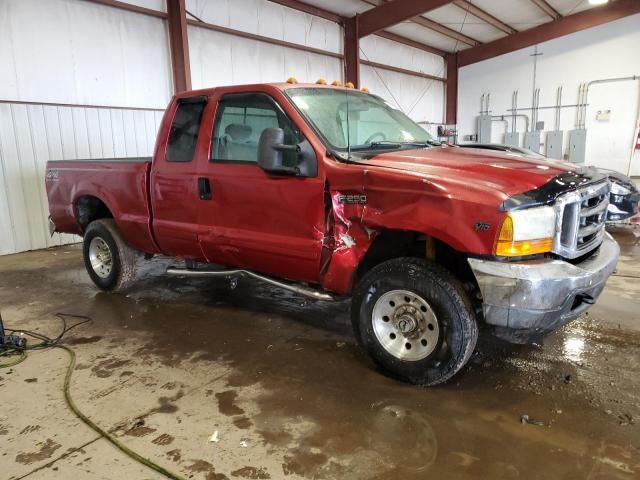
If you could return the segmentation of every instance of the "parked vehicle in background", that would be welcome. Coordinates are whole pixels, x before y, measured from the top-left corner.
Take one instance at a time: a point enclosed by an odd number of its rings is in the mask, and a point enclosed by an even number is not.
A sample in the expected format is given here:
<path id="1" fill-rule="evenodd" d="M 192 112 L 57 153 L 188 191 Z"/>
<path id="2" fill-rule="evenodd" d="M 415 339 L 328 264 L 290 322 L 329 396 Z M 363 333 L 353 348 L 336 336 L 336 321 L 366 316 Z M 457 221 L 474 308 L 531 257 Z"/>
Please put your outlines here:
<path id="1" fill-rule="evenodd" d="M 611 183 L 611 188 L 608 208 L 607 209 L 607 222 L 618 222 L 630 218 L 639 213 L 640 209 L 640 191 L 633 180 L 629 177 L 619 172 L 609 169 L 597 168 L 598 171 L 606 175 L 609 179 Z M 519 154 L 534 158 L 546 159 L 547 157 L 533 151 L 525 148 L 502 144 L 483 144 L 472 143 L 468 144 L 459 144 L 458 147 L 467 148 L 474 148 L 501 151 Z"/>
<path id="2" fill-rule="evenodd" d="M 234 278 L 246 275 L 321 301 L 350 297 L 353 330 L 360 344 L 386 373 L 413 384 L 434 385 L 447 381 L 466 364 L 476 345 L 479 322 L 490 326 L 496 335 L 518 342 L 536 340 L 581 315 L 597 300 L 616 264 L 620 248 L 603 227 L 610 184 L 606 176 L 588 168 L 579 172 L 568 165 L 498 152 L 455 148 L 439 143 L 413 121 L 377 96 L 347 88 L 308 84 L 286 83 L 224 87 L 182 93 L 173 98 L 163 117 L 152 159 L 52 161 L 47 164 L 46 182 L 52 230 L 84 235 L 83 255 L 89 276 L 101 290 L 120 291 L 134 284 L 139 259 L 159 253 L 185 260 L 186 268 L 169 268 L 169 275 Z"/>

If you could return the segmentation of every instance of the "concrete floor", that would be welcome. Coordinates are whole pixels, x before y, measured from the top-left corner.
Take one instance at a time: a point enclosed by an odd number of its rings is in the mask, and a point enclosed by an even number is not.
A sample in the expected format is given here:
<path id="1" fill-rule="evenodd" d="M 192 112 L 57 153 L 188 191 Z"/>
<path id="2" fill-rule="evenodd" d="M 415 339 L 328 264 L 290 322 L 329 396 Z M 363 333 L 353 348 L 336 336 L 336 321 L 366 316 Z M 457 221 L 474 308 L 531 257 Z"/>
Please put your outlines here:
<path id="1" fill-rule="evenodd" d="M 169 279 L 160 274 L 167 261 L 148 262 L 145 277 L 129 295 L 99 293 L 87 278 L 78 246 L 0 257 L 0 308 L 6 324 L 54 335 L 60 327 L 56 312 L 90 315 L 94 321 L 70 333 L 66 341 L 78 355 L 71 392 L 81 410 L 136 451 L 189 479 L 271 478 L 408 479 L 486 478 L 621 479 L 640 477 L 640 230 L 620 229 L 614 233 L 624 249 L 618 272 L 610 281 L 600 301 L 589 314 L 549 337 L 543 347 L 507 345 L 483 334 L 470 365 L 448 385 L 428 390 L 401 384 L 379 374 L 357 348 L 350 334 L 347 304 L 316 304 L 246 280 L 234 291 L 224 281 Z M 14 479 L 150 479 L 163 477 L 123 455 L 67 411 L 61 390 L 68 359 L 65 351 L 56 349 L 32 353 L 22 365 L 0 371 L 0 477 Z M 522 414 L 544 422 L 544 426 L 520 423 Z M 208 441 L 217 430 L 219 442 Z"/>

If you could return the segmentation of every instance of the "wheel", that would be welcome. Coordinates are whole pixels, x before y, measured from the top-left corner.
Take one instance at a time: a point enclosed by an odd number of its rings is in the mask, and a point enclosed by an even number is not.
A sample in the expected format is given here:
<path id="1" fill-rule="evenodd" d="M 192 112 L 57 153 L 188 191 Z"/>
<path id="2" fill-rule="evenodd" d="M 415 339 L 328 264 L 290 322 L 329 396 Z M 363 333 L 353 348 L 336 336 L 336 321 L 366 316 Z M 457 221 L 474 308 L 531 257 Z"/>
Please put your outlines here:
<path id="1" fill-rule="evenodd" d="M 354 332 L 360 343 L 374 361 L 384 372 L 402 381 L 425 386 L 431 386 L 446 382 L 466 364 L 474 350 L 478 335 L 478 328 L 473 309 L 460 283 L 445 269 L 426 260 L 415 258 L 398 258 L 381 263 L 369 271 L 355 287 L 352 302 L 351 313 Z"/>
<path id="2" fill-rule="evenodd" d="M 135 281 L 139 253 L 126 244 L 122 238 L 113 219 L 102 219 L 91 222 L 85 231 L 83 243 L 83 254 L 85 266 L 89 275 L 96 286 L 105 291 L 124 291 Z"/>

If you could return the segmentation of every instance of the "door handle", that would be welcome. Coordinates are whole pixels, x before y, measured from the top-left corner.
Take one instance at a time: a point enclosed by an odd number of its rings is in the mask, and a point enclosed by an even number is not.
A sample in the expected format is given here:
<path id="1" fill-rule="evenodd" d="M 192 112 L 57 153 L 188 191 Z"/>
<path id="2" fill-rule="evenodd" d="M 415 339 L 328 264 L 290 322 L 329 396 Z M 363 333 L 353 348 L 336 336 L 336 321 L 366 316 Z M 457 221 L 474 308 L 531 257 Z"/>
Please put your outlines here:
<path id="1" fill-rule="evenodd" d="M 212 192 L 210 182 L 208 178 L 204 177 L 198 178 L 198 182 L 199 198 L 202 200 L 212 200 Z"/>

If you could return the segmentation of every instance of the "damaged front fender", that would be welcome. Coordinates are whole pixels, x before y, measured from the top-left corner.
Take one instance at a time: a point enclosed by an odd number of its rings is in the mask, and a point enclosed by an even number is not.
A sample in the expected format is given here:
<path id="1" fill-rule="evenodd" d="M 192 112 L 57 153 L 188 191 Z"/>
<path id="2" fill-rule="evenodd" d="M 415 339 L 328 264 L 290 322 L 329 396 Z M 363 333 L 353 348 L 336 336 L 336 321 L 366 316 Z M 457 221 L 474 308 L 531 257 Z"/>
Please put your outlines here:
<path id="1" fill-rule="evenodd" d="M 366 213 L 367 205 L 362 200 L 367 198 L 364 193 L 352 192 L 330 191 L 331 205 L 328 212 L 327 235 L 325 242 L 326 253 L 328 257 L 324 263 L 325 267 L 321 273 L 321 281 L 324 288 L 328 290 L 343 294 L 347 293 L 351 290 L 353 274 L 378 233 L 374 230 L 367 228 L 363 223 L 363 219 Z M 350 198 L 357 198 L 357 201 L 346 201 Z"/>

